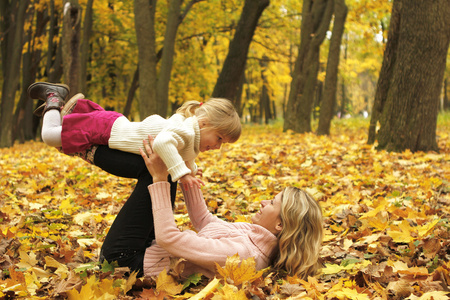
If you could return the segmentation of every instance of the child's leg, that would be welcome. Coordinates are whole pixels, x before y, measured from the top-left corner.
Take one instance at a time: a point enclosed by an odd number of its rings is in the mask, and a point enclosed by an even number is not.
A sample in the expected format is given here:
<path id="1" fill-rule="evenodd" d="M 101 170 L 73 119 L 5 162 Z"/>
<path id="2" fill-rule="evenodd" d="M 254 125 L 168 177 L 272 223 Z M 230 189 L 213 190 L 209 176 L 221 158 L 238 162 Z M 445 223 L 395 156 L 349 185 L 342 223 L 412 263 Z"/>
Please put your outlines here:
<path id="1" fill-rule="evenodd" d="M 43 141 L 48 145 L 54 147 L 61 147 L 62 143 L 61 142 L 61 129 L 62 131 L 60 111 L 53 109 L 48 111 L 44 114 L 43 121 L 41 136 Z"/>

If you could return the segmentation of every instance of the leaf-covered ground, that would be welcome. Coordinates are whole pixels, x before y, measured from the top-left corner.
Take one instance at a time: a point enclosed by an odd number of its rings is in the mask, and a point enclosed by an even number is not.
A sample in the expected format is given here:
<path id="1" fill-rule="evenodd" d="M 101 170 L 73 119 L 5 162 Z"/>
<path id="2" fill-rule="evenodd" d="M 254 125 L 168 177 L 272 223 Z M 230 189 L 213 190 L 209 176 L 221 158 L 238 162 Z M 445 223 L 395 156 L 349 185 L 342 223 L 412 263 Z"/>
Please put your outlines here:
<path id="1" fill-rule="evenodd" d="M 99 249 L 113 219 L 133 189 L 134 181 L 112 176 L 78 158 L 66 156 L 40 142 L 29 142 L 0 150 L 0 299 L 162 299 L 166 298 L 217 299 L 271 299 L 289 298 L 314 299 L 448 299 L 450 280 L 450 208 L 450 123 L 448 119 L 439 121 L 438 134 L 439 153 L 387 153 L 366 145 L 367 121 L 347 120 L 334 123 L 330 137 L 319 137 L 313 134 L 283 133 L 279 126 L 246 126 L 239 143 L 224 146 L 220 151 L 200 154 L 199 164 L 204 170 L 204 193 L 211 211 L 230 221 L 245 221 L 258 209 L 260 200 L 270 198 L 285 186 L 292 185 L 306 189 L 319 200 L 324 212 L 325 236 L 321 255 L 324 267 L 317 276 L 306 281 L 265 270 L 255 273 L 251 259 L 238 266 L 238 257 L 230 258 L 226 268 L 218 270 L 216 278 L 211 280 L 196 275 L 184 282 L 178 278 L 179 266 L 175 261 L 171 271 L 152 279 L 137 278 L 112 265 L 97 263 Z M 189 228 L 190 224 L 180 194 L 175 213 L 180 228 Z"/>

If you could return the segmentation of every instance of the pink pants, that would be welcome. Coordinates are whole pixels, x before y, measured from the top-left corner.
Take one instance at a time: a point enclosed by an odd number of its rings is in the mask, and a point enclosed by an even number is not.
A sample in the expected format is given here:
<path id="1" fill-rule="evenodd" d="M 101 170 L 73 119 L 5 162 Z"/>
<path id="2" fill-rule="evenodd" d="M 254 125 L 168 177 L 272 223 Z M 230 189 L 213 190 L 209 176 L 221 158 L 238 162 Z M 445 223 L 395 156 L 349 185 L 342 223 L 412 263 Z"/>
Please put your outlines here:
<path id="1" fill-rule="evenodd" d="M 116 119 L 123 115 L 114 111 L 106 111 L 99 105 L 87 99 L 79 99 L 71 114 L 64 116 L 63 120 L 61 137 L 62 145 L 62 151 L 66 154 L 81 152 L 95 145 L 108 145 L 108 141 L 110 136 L 112 126 Z"/>

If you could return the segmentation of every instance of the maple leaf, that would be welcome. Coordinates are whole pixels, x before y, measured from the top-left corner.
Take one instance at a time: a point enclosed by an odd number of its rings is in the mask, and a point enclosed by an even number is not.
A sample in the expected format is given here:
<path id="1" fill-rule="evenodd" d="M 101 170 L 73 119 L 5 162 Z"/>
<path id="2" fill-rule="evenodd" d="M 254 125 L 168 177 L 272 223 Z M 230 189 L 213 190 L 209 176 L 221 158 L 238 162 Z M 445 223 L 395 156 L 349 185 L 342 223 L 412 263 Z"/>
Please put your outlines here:
<path id="1" fill-rule="evenodd" d="M 166 269 L 164 269 L 158 276 L 156 282 L 156 289 L 159 293 L 163 291 L 169 295 L 176 295 L 180 293 L 183 289 L 183 285 L 176 282 L 172 276 L 168 275 Z"/>
<path id="2" fill-rule="evenodd" d="M 248 299 L 244 290 L 239 290 L 236 286 L 232 285 L 230 285 L 226 283 L 225 285 L 218 289 L 218 290 L 211 299 L 216 300 L 246 300 Z"/>
<path id="3" fill-rule="evenodd" d="M 48 256 L 45 257 L 45 262 L 47 267 L 52 267 L 57 269 L 53 272 L 56 274 L 60 275 L 61 279 L 63 279 L 67 278 L 68 274 L 68 269 L 66 265 L 60 263 L 53 258 Z"/>
<path id="4" fill-rule="evenodd" d="M 247 282 L 251 282 L 261 277 L 265 270 L 256 271 L 256 265 L 255 261 L 253 257 L 241 261 L 238 254 L 236 254 L 231 257 L 228 257 L 226 261 L 225 267 L 221 267 L 216 262 L 217 272 L 227 281 L 231 281 L 231 283 L 237 286 L 243 283 Z"/>

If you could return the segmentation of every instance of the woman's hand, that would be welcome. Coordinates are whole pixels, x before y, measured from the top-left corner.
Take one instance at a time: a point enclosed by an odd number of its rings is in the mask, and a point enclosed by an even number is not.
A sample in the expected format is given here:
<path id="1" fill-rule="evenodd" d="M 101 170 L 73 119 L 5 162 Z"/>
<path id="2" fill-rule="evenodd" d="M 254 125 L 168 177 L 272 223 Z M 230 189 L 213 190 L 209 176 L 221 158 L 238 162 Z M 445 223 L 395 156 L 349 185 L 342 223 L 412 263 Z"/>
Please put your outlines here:
<path id="1" fill-rule="evenodd" d="M 167 181 L 168 177 L 168 173 L 167 168 L 165 164 L 157 153 L 154 152 L 152 148 L 153 141 L 153 137 L 149 135 L 148 138 L 150 139 L 143 141 L 144 145 L 145 151 L 140 147 L 140 152 L 145 162 L 147 168 L 150 174 L 152 175 L 154 184 L 156 182 Z"/>

